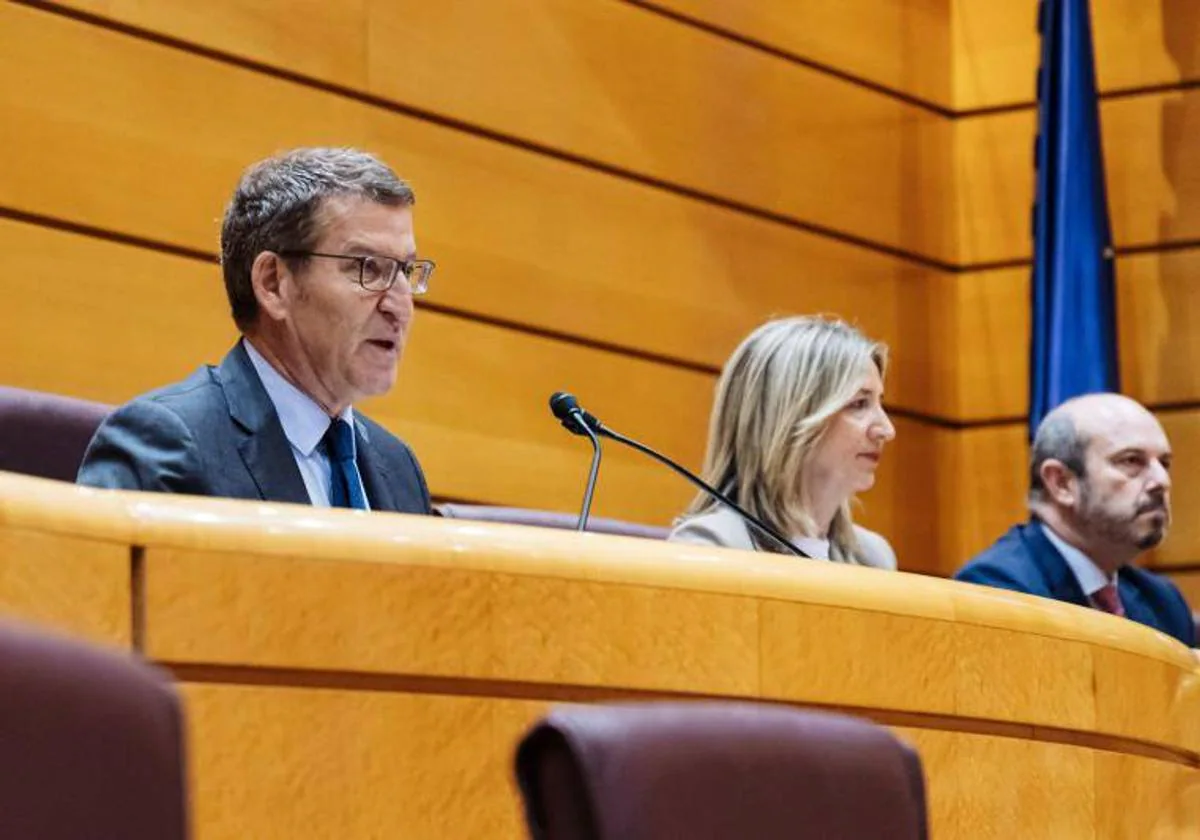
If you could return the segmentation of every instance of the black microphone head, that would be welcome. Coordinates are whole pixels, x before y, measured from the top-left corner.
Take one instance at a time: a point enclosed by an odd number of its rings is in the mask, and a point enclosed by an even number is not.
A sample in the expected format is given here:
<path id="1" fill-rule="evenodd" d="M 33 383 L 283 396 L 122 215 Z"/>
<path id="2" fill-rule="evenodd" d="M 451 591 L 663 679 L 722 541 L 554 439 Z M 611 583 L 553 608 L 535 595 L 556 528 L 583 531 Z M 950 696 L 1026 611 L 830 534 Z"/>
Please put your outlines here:
<path id="1" fill-rule="evenodd" d="M 574 396 L 566 392 L 558 391 L 551 395 L 549 402 L 549 406 L 554 416 L 561 421 L 565 421 L 574 412 L 578 410 L 578 402 Z"/>

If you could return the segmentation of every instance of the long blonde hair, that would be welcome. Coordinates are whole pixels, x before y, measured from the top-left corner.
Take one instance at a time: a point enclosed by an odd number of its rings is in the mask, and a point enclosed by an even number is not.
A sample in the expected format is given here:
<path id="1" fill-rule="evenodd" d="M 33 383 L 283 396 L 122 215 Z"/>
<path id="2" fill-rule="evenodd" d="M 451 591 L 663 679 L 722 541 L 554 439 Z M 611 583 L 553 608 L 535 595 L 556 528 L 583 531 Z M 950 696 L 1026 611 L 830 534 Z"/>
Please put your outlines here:
<path id="1" fill-rule="evenodd" d="M 887 345 L 872 341 L 844 321 L 815 316 L 800 316 L 768 321 L 744 339 L 728 360 L 717 383 L 703 470 L 705 480 L 782 533 L 818 534 L 819 528 L 801 502 L 801 476 L 831 420 L 856 396 L 864 373 L 872 363 L 883 377 L 887 363 Z M 840 506 L 830 526 L 831 559 L 851 563 L 863 562 L 854 534 L 849 499 Z M 720 504 L 701 492 L 688 508 L 683 518 L 708 512 Z M 765 550 L 780 550 L 769 540 L 751 531 L 756 545 Z"/>

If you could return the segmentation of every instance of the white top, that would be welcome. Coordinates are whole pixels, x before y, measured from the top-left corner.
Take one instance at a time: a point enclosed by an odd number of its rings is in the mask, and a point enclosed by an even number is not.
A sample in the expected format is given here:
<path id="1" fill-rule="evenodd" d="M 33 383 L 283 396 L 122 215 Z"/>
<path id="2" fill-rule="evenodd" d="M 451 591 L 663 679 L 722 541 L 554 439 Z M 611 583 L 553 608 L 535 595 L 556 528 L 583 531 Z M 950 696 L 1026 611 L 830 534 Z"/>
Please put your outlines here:
<path id="1" fill-rule="evenodd" d="M 331 419 L 317 403 L 281 375 L 254 347 L 249 340 L 243 340 L 246 351 L 276 411 L 312 504 L 321 507 L 330 507 L 331 465 L 323 447 L 318 446 L 330 425 Z M 353 408 L 348 406 L 340 417 L 354 428 Z M 359 475 L 359 481 L 363 500 L 367 498 Z"/>
<path id="2" fill-rule="evenodd" d="M 1082 551 L 1066 542 L 1044 523 L 1039 523 L 1044 534 L 1064 558 L 1086 596 L 1090 599 L 1099 590 L 1109 584 L 1117 584 L 1116 576 L 1109 577 Z"/>

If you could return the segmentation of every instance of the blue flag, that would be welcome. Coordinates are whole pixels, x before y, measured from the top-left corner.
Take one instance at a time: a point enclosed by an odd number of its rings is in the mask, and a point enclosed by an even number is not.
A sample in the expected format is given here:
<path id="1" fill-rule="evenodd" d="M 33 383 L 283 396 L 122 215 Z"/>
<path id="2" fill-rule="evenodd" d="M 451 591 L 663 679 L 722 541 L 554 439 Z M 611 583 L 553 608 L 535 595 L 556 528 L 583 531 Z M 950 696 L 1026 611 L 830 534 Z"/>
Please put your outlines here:
<path id="1" fill-rule="evenodd" d="M 1039 19 L 1042 53 L 1038 80 L 1039 130 L 1036 146 L 1036 178 L 1029 419 L 1031 436 L 1045 414 L 1063 401 L 1079 394 L 1119 389 L 1112 237 L 1108 211 L 1088 0 L 1041 0 Z"/>

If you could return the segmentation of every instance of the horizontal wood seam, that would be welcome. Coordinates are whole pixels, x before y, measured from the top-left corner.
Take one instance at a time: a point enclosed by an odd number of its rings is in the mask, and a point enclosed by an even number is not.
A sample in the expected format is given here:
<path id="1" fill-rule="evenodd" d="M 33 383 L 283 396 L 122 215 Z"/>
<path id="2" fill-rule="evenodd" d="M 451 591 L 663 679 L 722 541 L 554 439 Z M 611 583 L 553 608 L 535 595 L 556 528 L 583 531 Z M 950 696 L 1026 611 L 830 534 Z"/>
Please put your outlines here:
<path id="1" fill-rule="evenodd" d="M 1060 727 L 923 712 L 891 710 L 841 704 L 795 703 L 773 698 L 673 691 L 537 683 L 520 681 L 397 674 L 376 674 L 352 671 L 265 667 L 163 661 L 156 663 L 170 670 L 179 682 L 195 684 L 325 689 L 567 703 L 669 700 L 700 700 L 755 701 L 845 713 L 865 717 L 884 725 L 1002 737 L 1067 745 L 1154 759 L 1200 768 L 1200 755 L 1187 750 L 1142 739 Z"/>

